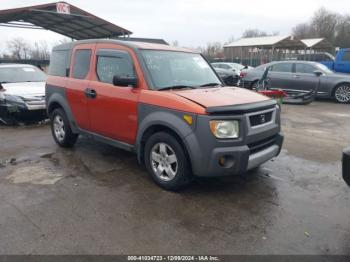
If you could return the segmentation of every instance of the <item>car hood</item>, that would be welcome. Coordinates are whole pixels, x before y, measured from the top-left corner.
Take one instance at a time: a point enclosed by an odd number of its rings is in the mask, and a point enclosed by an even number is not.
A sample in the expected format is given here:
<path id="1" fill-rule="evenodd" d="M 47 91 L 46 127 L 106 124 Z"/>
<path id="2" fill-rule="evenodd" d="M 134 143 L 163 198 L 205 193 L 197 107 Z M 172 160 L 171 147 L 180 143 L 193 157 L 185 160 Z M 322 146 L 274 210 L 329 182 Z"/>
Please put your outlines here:
<path id="1" fill-rule="evenodd" d="M 269 100 L 269 98 L 252 91 L 246 89 L 235 87 L 222 87 L 218 88 L 195 89 L 187 90 L 183 90 L 169 91 L 177 95 L 192 101 L 206 108 L 211 107 L 223 106 L 234 105 L 240 105 L 244 104 L 260 102 L 264 101 Z"/>
<path id="2" fill-rule="evenodd" d="M 45 82 L 20 82 L 18 83 L 3 83 L 2 85 L 5 90 L 5 94 L 13 95 L 22 97 L 26 98 L 28 97 L 45 96 Z"/>

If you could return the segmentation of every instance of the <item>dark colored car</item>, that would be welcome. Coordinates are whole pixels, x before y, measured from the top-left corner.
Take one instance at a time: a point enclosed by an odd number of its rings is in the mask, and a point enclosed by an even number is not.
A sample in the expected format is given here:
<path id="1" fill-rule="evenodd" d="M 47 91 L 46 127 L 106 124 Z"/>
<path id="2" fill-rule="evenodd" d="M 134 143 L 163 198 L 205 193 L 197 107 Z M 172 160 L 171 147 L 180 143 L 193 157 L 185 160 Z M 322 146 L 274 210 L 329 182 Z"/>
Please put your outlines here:
<path id="1" fill-rule="evenodd" d="M 347 74 L 335 73 L 322 64 L 314 62 L 302 61 L 282 61 L 280 62 L 273 62 L 259 66 L 246 72 L 246 73 L 243 77 L 240 85 L 246 88 L 255 88 L 258 83 L 258 81 L 262 76 L 266 68 L 269 68 L 268 78 L 270 79 L 270 85 L 271 89 L 281 89 L 289 93 L 306 93 L 314 89 L 318 84 L 318 80 L 320 83 L 318 90 L 317 97 L 330 98 L 334 99 L 338 102 L 343 103 L 350 103 L 350 75 Z M 317 76 L 319 72 L 321 75 Z"/>
<path id="2" fill-rule="evenodd" d="M 350 186 L 350 146 L 343 151 L 342 167 L 343 177 L 347 184 Z"/>
<path id="3" fill-rule="evenodd" d="M 226 85 L 231 86 L 236 86 L 240 78 L 239 74 L 230 70 L 220 68 L 216 67 L 214 67 L 214 69 L 220 77 L 224 82 Z"/>
<path id="4" fill-rule="evenodd" d="M 46 84 L 46 103 L 51 122 L 52 135 L 57 144 L 62 147 L 69 147 L 74 145 L 79 135 L 85 135 L 97 140 L 135 153 L 140 163 L 144 164 L 152 178 L 158 185 L 169 190 L 175 190 L 189 183 L 193 175 L 212 177 L 241 174 L 255 168 L 278 155 L 282 147 L 283 137 L 280 126 L 280 110 L 275 101 L 254 92 L 236 87 L 225 87 L 215 72 L 200 53 L 185 49 L 165 45 L 112 40 L 84 40 L 58 46 L 53 49 L 48 78 Z"/>

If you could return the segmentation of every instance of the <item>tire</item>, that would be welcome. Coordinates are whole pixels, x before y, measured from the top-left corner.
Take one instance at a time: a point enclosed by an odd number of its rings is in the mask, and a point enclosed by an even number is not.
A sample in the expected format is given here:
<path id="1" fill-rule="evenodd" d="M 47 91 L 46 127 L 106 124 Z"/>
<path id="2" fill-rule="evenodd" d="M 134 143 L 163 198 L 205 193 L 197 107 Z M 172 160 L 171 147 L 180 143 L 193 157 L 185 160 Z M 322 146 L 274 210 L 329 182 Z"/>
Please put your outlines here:
<path id="1" fill-rule="evenodd" d="M 54 110 L 51 116 L 51 129 L 53 137 L 56 143 L 61 147 L 68 148 L 73 147 L 77 140 L 78 136 L 78 134 L 74 134 L 71 129 L 68 119 L 65 113 L 62 109 L 59 108 Z"/>
<path id="2" fill-rule="evenodd" d="M 341 103 L 349 103 L 350 101 L 350 84 L 346 83 L 345 83 L 337 86 L 334 91 L 334 98 L 336 102 Z"/>
<path id="3" fill-rule="evenodd" d="M 258 88 L 258 82 L 260 81 L 255 80 L 257 81 L 253 81 L 250 86 L 250 89 L 253 90 Z"/>
<path id="4" fill-rule="evenodd" d="M 183 188 L 191 182 L 193 178 L 188 158 L 183 148 L 176 138 L 169 134 L 164 132 L 159 132 L 154 134 L 146 141 L 145 150 L 145 165 L 154 182 L 164 189 L 171 191 L 177 191 Z"/>

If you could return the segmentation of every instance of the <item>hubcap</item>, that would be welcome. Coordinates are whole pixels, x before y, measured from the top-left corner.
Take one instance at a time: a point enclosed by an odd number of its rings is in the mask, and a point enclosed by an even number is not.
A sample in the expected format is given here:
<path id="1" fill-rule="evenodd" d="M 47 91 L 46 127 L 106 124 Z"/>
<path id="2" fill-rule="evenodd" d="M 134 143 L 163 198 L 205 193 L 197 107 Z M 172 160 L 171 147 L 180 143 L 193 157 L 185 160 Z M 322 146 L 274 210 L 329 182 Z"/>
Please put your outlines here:
<path id="1" fill-rule="evenodd" d="M 341 86 L 337 88 L 335 94 L 335 98 L 340 102 L 345 103 L 350 101 L 350 86 Z"/>
<path id="2" fill-rule="evenodd" d="M 61 142 L 64 140 L 65 136 L 65 129 L 64 122 L 61 116 L 57 115 L 56 115 L 53 122 L 53 126 L 55 135 L 58 141 Z"/>
<path id="3" fill-rule="evenodd" d="M 174 151 L 168 144 L 164 143 L 158 143 L 153 146 L 153 147 L 150 154 L 150 159 L 152 168 L 155 175 L 160 179 L 164 181 L 170 181 L 176 176 L 178 167 L 178 161 L 176 155 Z"/>

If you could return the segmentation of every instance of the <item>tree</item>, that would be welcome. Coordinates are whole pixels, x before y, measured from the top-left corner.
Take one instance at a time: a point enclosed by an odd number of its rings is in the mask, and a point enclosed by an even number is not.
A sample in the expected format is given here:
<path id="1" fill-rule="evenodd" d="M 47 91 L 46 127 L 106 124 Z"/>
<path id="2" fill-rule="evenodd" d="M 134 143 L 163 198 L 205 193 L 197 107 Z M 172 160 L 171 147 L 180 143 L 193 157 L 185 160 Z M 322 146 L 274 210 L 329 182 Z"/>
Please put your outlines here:
<path id="1" fill-rule="evenodd" d="M 41 42 L 36 42 L 34 43 L 34 47 L 32 48 L 30 53 L 31 55 L 31 59 L 43 60 L 47 60 L 50 59 L 50 53 L 47 42 L 45 41 L 39 41 Z"/>
<path id="2" fill-rule="evenodd" d="M 15 38 L 10 41 L 7 42 L 7 46 L 10 52 L 10 56 L 15 59 L 28 59 L 29 57 L 31 45 L 22 38 Z"/>
<path id="3" fill-rule="evenodd" d="M 335 46 L 342 47 L 348 47 L 350 44 L 350 15 L 342 15 L 328 10 L 324 8 L 321 8 L 316 11 L 312 17 L 309 22 L 300 24 L 293 28 L 292 33 L 295 37 L 302 39 L 309 38 L 325 38 L 331 43 Z"/>
<path id="4" fill-rule="evenodd" d="M 248 38 L 259 37 L 274 36 L 279 35 L 279 32 L 268 33 L 264 31 L 257 29 L 248 29 L 244 31 L 242 35 L 242 38 Z"/>
<path id="5" fill-rule="evenodd" d="M 223 51 L 223 47 L 221 43 L 219 42 L 209 42 L 205 47 L 201 47 L 197 48 L 205 57 L 209 59 L 218 58 L 223 58 L 224 56 Z"/>

